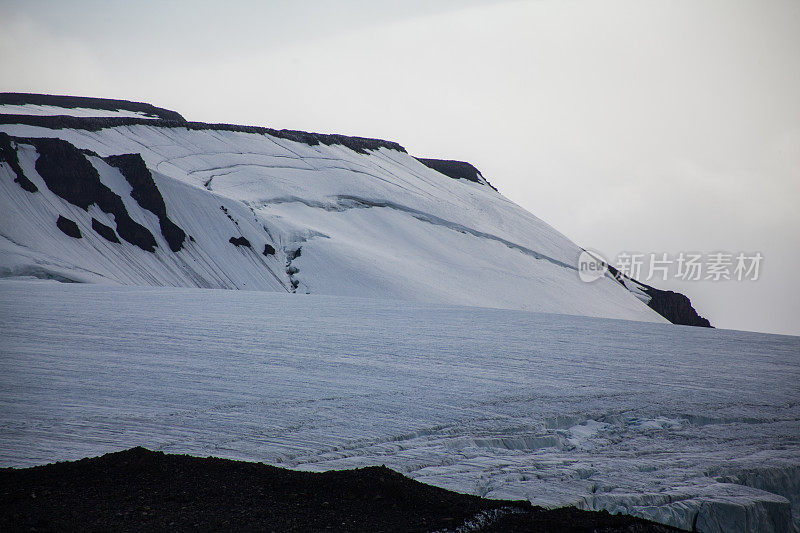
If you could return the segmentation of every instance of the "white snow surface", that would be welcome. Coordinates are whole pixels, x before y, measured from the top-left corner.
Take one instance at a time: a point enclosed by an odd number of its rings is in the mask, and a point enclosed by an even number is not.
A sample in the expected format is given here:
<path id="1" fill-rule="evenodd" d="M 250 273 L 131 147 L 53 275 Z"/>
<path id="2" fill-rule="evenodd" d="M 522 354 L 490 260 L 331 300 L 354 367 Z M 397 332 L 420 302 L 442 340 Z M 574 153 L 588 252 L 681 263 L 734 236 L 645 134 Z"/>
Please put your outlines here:
<path id="1" fill-rule="evenodd" d="M 134 220 L 149 228 L 160 244 L 154 255 L 127 243 L 111 244 L 91 230 L 91 216 L 114 228 L 114 221 L 94 206 L 87 213 L 52 194 L 34 168 L 38 155 L 33 145 L 20 143 L 18 151 L 22 168 L 40 192 L 32 194 L 20 189 L 8 164 L 0 164 L 0 277 L 26 276 L 107 284 L 225 288 L 276 291 L 307 293 L 516 309 L 659 322 L 665 320 L 609 276 L 590 284 L 581 282 L 575 268 L 581 249 L 560 233 L 486 185 L 449 178 L 429 168 L 404 152 L 383 148 L 362 154 L 340 145 L 309 145 L 263 134 L 136 125 L 90 131 L 4 124 L 0 130 L 18 137 L 58 137 L 101 156 L 89 158 L 105 184 L 120 195 Z M 123 176 L 99 157 L 127 153 L 141 154 L 165 200 L 168 216 L 196 240 L 177 253 L 172 253 L 160 233 L 156 216 L 138 207 Z M 76 221 L 84 237 L 77 241 L 55 229 L 58 214 Z M 243 236 L 253 244 L 253 250 L 229 244 L 229 238 Z M 265 243 L 277 249 L 275 256 L 262 256 Z"/>
<path id="2" fill-rule="evenodd" d="M 0 114 L 28 115 L 35 116 L 63 116 L 86 117 L 109 117 L 132 118 L 157 119 L 160 118 L 143 112 L 119 109 L 111 110 L 76 107 L 63 107 L 50 105 L 28 104 L 0 104 Z"/>
<path id="3" fill-rule="evenodd" d="M 588 317 L 335 296 L 177 288 L 154 288 L 0 280 L 0 466 L 19 467 L 96 455 L 137 445 L 168 452 L 251 460 L 314 471 L 384 464 L 421 481 L 468 493 L 497 498 L 524 498 L 545 506 L 566 505 L 628 513 L 699 531 L 787 531 L 797 527 L 800 504 L 800 338 Z"/>

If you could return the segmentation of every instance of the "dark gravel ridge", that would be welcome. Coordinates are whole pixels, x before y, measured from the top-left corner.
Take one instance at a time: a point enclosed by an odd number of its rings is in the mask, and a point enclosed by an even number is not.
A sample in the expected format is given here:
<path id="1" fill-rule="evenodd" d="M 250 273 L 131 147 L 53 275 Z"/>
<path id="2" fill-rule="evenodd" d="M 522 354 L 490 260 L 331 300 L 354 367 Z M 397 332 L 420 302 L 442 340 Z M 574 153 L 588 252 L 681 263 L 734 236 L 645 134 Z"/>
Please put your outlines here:
<path id="1" fill-rule="evenodd" d="M 347 531 L 452 531 L 481 514 L 500 514 L 479 531 L 536 531 L 661 532 L 676 530 L 628 516 L 582 511 L 572 508 L 545 510 L 523 502 L 489 500 L 450 491 L 416 482 L 383 466 L 319 473 L 294 471 L 256 463 L 160 453 L 139 447 L 98 457 L 22 469 L 0 469 L 0 531 Z"/>

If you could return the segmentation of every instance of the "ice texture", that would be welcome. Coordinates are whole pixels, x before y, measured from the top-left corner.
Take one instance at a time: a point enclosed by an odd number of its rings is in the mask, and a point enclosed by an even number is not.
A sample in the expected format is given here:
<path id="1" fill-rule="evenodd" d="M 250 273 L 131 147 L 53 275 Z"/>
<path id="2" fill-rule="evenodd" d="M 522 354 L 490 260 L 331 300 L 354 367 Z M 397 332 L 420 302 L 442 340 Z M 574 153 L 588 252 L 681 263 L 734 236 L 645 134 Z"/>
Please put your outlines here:
<path id="1" fill-rule="evenodd" d="M 385 464 L 418 480 L 454 490 L 496 498 L 524 498 L 544 506 L 572 505 L 632 514 L 699 531 L 785 531 L 797 528 L 800 461 L 800 338 L 599 318 L 334 296 L 219 290 L 131 287 L 6 280 L 0 283 L 0 466 L 26 466 L 93 455 L 140 445 L 156 450 L 252 460 L 313 471 Z"/>

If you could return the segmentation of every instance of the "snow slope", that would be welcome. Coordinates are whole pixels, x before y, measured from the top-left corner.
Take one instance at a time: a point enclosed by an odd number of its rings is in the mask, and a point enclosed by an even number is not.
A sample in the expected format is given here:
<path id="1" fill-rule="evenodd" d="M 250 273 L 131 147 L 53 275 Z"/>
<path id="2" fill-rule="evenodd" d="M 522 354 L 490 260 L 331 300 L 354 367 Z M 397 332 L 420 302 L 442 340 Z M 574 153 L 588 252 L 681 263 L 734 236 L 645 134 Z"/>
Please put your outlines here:
<path id="1" fill-rule="evenodd" d="M 478 173 L 475 181 L 451 178 L 423 164 L 394 143 L 330 136 L 148 119 L 96 119 L 19 117 L 0 122 L 0 131 L 12 136 L 9 146 L 35 193 L 22 187 L 9 160 L 0 164 L 0 276 L 28 276 L 95 283 L 230 288 L 381 298 L 516 309 L 661 322 L 662 318 L 609 276 L 590 284 L 580 282 L 576 269 L 580 247 L 491 188 Z M 120 198 L 132 221 L 150 231 L 158 246 L 151 252 L 123 239 L 110 243 L 92 226 L 98 224 L 114 229 L 116 216 L 89 202 L 88 210 L 56 193 L 40 173 L 41 149 L 57 168 L 61 153 L 36 142 L 43 138 L 66 139 L 75 155 L 64 168 L 73 166 L 75 157 L 85 158 L 105 185 Z M 137 154 L 144 162 L 162 198 L 169 218 L 190 237 L 172 252 L 154 214 L 137 203 L 129 181 L 107 158 L 121 154 Z M 59 215 L 76 223 L 82 237 L 78 239 L 65 235 L 55 226 Z"/>
<path id="2" fill-rule="evenodd" d="M 585 508 L 624 512 L 699 531 L 786 531 L 797 527 L 800 507 L 800 338 L 521 311 L 287 293 L 109 286 L 4 280 L 0 288 L 0 466 L 22 466 L 77 458 L 140 445 L 165 451 L 263 461 L 300 469 L 318 470 L 385 464 L 424 482 L 488 497 L 525 498 L 542 505 L 575 504 Z M 369 213 L 367 208 L 332 213 Z"/>
<path id="3" fill-rule="evenodd" d="M 0 115 L 48 116 L 97 117 L 137 118 L 142 119 L 158 119 L 185 122 L 184 118 L 178 113 L 151 105 L 146 103 L 112 99 L 27 93 L 11 93 L 5 92 L 0 94 Z"/>
<path id="4" fill-rule="evenodd" d="M 83 107 L 68 108 L 50 105 L 26 104 L 0 104 L 0 114 L 26 115 L 41 116 L 49 116 L 62 115 L 78 117 L 117 117 L 134 118 L 155 119 L 159 117 L 150 116 L 145 113 L 140 111 L 120 110 L 106 110 Z"/>

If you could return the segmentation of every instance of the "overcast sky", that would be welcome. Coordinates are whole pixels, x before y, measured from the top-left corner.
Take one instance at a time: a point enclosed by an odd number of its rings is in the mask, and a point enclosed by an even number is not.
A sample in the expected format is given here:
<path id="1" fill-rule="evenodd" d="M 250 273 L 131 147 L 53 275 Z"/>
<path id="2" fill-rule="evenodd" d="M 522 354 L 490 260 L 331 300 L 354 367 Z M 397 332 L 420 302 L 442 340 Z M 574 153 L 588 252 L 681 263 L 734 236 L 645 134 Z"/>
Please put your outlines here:
<path id="1" fill-rule="evenodd" d="M 685 292 L 703 315 L 722 328 L 800 334 L 800 142 L 800 0 L 647 0 L 431 1 L 376 2 L 371 0 L 240 2 L 137 1 L 0 1 L 0 90 L 108 97 L 144 101 L 181 112 L 189 120 L 236 123 L 385 138 L 399 142 L 413 155 L 471 161 L 506 196 L 529 210 L 579 244 L 598 251 L 614 262 L 620 252 L 660 253 L 700 252 L 763 253 L 759 281 L 650 281 L 655 286 Z"/>

